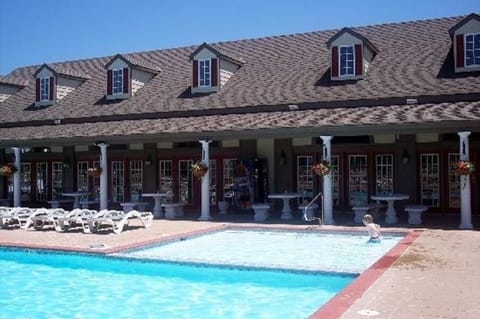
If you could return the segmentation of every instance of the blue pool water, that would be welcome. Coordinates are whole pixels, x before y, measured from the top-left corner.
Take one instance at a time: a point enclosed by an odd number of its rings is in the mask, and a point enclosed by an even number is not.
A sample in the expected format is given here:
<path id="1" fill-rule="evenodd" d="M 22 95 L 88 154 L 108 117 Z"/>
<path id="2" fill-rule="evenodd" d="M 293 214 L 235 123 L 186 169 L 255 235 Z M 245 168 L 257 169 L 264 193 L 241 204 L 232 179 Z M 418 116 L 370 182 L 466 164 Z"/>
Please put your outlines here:
<path id="1" fill-rule="evenodd" d="M 0 305 L 0 318 L 185 318 L 306 318 L 355 278 L 350 275 L 339 276 L 330 274 L 298 273 L 261 270 L 256 271 L 228 268 L 190 266 L 167 263 L 143 263 L 111 258 L 70 254 L 48 254 L 7 249 L 0 249 L 0 278 L 2 278 Z"/>
<path id="2" fill-rule="evenodd" d="M 367 267 L 387 251 L 400 237 L 383 240 L 381 245 L 367 245 L 365 236 L 310 233 L 226 230 L 128 253 L 121 256 L 102 256 L 0 248 L 0 275 L 1 281 L 0 318 L 307 318 L 354 279 L 359 271 L 345 271 L 348 267 L 333 267 L 337 273 L 319 271 L 321 267 L 299 267 L 319 263 L 318 254 L 338 253 L 341 259 L 331 259 L 330 262 L 349 265 L 368 258 Z M 342 249 L 348 251 L 350 255 L 361 255 L 352 258 L 341 254 Z M 167 262 L 160 259 L 171 259 L 177 262 Z M 255 266 L 255 268 L 241 267 L 235 265 Z M 287 271 L 281 269 L 295 269 L 304 270 Z M 225 261 L 227 255 L 232 262 Z M 312 253 L 302 255 L 306 250 Z M 214 267 L 208 264 L 224 265 Z M 191 260 L 198 264 L 186 263 Z M 300 262 L 291 262 L 300 258 Z M 270 264 L 264 259 L 271 259 Z M 330 246 L 338 247 L 332 250 Z"/>

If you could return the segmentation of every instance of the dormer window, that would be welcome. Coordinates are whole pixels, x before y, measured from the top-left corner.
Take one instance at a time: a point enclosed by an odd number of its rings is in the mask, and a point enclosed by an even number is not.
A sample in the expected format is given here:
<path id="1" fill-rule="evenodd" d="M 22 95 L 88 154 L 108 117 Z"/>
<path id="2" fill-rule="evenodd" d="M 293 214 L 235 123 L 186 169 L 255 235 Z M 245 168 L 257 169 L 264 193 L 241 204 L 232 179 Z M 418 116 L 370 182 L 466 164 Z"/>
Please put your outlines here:
<path id="1" fill-rule="evenodd" d="M 123 89 L 124 91 L 123 84 L 123 69 L 116 69 L 112 70 L 112 85 L 113 85 L 112 89 L 112 93 L 115 94 L 123 94 Z"/>
<path id="2" fill-rule="evenodd" d="M 55 103 L 54 95 L 55 87 L 55 80 L 53 76 L 44 76 L 48 74 L 54 75 L 50 71 L 45 69 L 47 71 L 43 71 L 45 75 L 36 78 L 36 87 L 35 106 L 47 106 L 51 105 Z"/>
<path id="3" fill-rule="evenodd" d="M 209 87 L 211 83 L 211 71 L 210 64 L 211 60 L 209 59 L 205 59 L 207 60 L 200 60 L 198 64 L 199 66 L 199 73 L 198 71 L 199 77 L 199 86 L 202 87 Z"/>
<path id="4" fill-rule="evenodd" d="M 191 94 L 207 94 L 219 91 L 229 80 L 240 67 L 243 62 L 226 55 L 217 49 L 203 42 L 190 56 L 190 60 L 192 61 L 192 77 Z"/>
<path id="5" fill-rule="evenodd" d="M 131 95 L 129 94 L 130 88 L 130 80 L 129 76 L 130 72 L 128 66 L 123 68 L 113 68 L 107 70 L 107 97 L 106 95 L 107 100 L 114 99 L 126 99 Z"/>
<path id="6" fill-rule="evenodd" d="M 455 66 L 454 71 L 457 72 L 473 72 L 480 71 L 480 16 L 476 14 L 470 14 L 459 22 L 448 31 L 452 40 Z"/>
<path id="7" fill-rule="evenodd" d="M 364 78 L 374 57 L 378 51 L 372 43 L 366 38 L 360 34 L 348 28 L 344 28 L 327 41 L 327 45 L 331 50 L 331 62 L 330 69 L 331 79 L 336 81 L 343 80 L 358 80 Z"/>
<path id="8" fill-rule="evenodd" d="M 46 101 L 50 99 L 50 93 L 49 95 L 50 89 L 50 78 L 41 78 L 40 81 L 40 101 Z"/>
<path id="9" fill-rule="evenodd" d="M 480 33 L 475 33 L 477 34 L 465 34 L 465 66 L 468 67 L 473 67 L 480 66 Z"/>
<path id="10" fill-rule="evenodd" d="M 79 72 L 74 70 L 66 69 L 59 65 L 51 65 L 43 64 L 33 75 L 35 78 L 36 83 L 35 98 L 35 106 L 39 107 L 42 106 L 49 106 L 59 102 L 71 92 L 89 78 L 88 76 Z"/>
<path id="11" fill-rule="evenodd" d="M 340 49 L 340 76 L 353 76 L 354 74 L 354 50 L 353 46 L 341 46 Z"/>

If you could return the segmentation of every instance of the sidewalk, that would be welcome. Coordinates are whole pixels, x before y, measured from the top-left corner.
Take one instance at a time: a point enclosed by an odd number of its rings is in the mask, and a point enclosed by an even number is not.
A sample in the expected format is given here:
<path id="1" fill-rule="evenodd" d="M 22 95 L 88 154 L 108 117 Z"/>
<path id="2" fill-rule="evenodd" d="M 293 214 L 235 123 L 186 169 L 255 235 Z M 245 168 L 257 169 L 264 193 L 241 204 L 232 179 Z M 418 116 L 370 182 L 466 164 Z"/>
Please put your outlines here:
<path id="1" fill-rule="evenodd" d="M 340 318 L 345 319 L 372 318 L 413 319 L 447 318 L 452 319 L 475 319 L 480 318 L 480 232 L 463 230 L 426 230 L 383 275 L 374 282 L 365 292 Z"/>

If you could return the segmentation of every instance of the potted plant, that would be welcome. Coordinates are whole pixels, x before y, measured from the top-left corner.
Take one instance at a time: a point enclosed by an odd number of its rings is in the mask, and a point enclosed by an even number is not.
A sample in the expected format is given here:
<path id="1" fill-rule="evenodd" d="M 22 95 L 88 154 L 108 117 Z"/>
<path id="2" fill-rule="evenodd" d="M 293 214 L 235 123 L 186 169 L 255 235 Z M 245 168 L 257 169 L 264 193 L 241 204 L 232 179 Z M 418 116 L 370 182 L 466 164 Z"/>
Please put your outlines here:
<path id="1" fill-rule="evenodd" d="M 315 163 L 312 167 L 312 171 L 319 176 L 324 176 L 330 173 L 330 172 L 332 168 L 331 163 L 327 161 L 322 161 L 319 163 Z"/>
<path id="2" fill-rule="evenodd" d="M 0 167 L 0 175 L 9 177 L 10 176 L 14 174 L 17 170 L 17 169 L 14 165 L 8 164 L 2 164 Z"/>
<path id="3" fill-rule="evenodd" d="M 101 167 L 90 167 L 92 168 L 88 168 L 88 174 L 91 176 L 95 177 L 99 177 L 101 175 L 102 169 Z"/>
<path id="4" fill-rule="evenodd" d="M 470 161 L 466 160 L 461 160 L 457 163 L 455 171 L 458 175 L 461 175 L 466 176 L 471 175 L 475 172 L 475 168 L 474 164 Z"/>
<path id="5" fill-rule="evenodd" d="M 198 161 L 191 165 L 193 174 L 196 178 L 200 179 L 205 175 L 208 170 L 208 167 L 203 163 L 204 162 Z"/>

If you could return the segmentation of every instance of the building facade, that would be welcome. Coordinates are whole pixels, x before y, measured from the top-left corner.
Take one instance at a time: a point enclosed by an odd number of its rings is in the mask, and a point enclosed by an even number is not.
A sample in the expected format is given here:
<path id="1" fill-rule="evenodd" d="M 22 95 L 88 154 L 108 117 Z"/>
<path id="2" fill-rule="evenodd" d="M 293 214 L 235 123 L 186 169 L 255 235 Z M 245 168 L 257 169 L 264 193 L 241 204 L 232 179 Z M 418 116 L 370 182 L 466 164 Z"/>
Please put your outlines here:
<path id="1" fill-rule="evenodd" d="M 267 193 L 288 191 L 303 192 L 308 198 L 324 189 L 322 179 L 311 172 L 312 165 L 322 160 L 326 147 L 330 149 L 333 168 L 330 176 L 333 209 L 343 212 L 360 203 L 368 203 L 375 193 L 404 193 L 410 196 L 409 203 L 423 204 L 440 218 L 446 214 L 480 214 L 480 178 L 478 172 L 466 179 L 456 174 L 456 166 L 461 158 L 478 164 L 480 159 L 480 18 L 476 13 L 466 16 L 334 30 L 201 45 L 34 66 L 21 67 L 0 78 L 0 163 L 18 163 L 18 173 L 0 179 L 0 197 L 11 205 L 15 205 L 15 176 L 17 181 L 21 206 L 46 206 L 48 201 L 61 198 L 62 192 L 87 191 L 91 200 L 100 200 L 101 177 L 88 175 L 88 169 L 101 164 L 101 144 L 105 146 L 106 195 L 109 207 L 119 207 L 120 202 L 141 200 L 143 193 L 169 191 L 189 208 L 198 209 L 201 205 L 201 180 L 194 178 L 191 165 L 202 158 L 202 141 L 209 140 L 209 203 L 213 206 L 225 199 L 238 209 L 249 209 L 252 203 L 265 201 Z M 242 187 L 244 174 L 248 175 L 246 189 Z M 321 137 L 329 137 L 327 146 Z"/>

